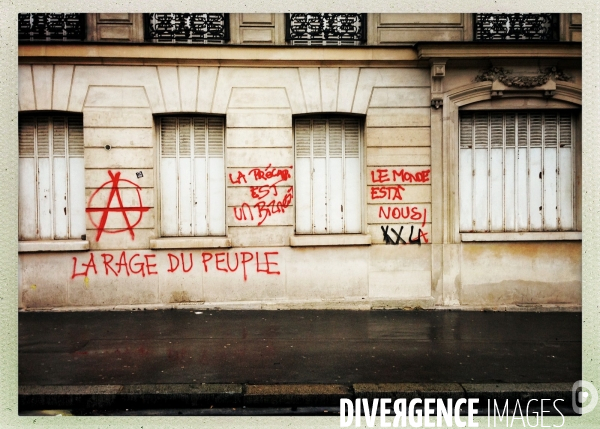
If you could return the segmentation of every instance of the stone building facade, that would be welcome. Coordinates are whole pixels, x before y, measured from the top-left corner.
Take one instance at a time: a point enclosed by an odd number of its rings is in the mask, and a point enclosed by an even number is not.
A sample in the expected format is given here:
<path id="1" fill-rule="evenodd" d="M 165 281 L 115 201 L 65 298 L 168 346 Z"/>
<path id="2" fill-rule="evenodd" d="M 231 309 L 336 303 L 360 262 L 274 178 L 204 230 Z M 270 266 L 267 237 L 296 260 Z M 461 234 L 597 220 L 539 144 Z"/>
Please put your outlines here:
<path id="1" fill-rule="evenodd" d="M 467 308 L 540 305 L 577 306 L 581 304 L 581 16 L 576 14 L 119 14 L 21 14 L 19 22 L 19 307 L 24 308 L 201 305 L 228 308 L 388 308 L 462 306 Z"/>

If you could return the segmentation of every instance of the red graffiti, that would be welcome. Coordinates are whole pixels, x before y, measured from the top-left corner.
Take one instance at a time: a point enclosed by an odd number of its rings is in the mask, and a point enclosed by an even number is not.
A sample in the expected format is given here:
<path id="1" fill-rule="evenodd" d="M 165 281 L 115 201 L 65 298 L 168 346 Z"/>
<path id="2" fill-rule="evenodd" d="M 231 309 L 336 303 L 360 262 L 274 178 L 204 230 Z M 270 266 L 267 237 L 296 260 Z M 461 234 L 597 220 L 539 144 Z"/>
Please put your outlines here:
<path id="1" fill-rule="evenodd" d="M 240 208 L 234 207 L 233 208 L 235 218 L 239 221 L 242 220 L 246 220 L 250 217 L 250 220 L 254 220 L 254 217 L 252 211 L 252 207 L 246 203 L 243 203 Z M 248 213 L 248 217 L 247 215 L 246 213 Z"/>
<path id="2" fill-rule="evenodd" d="M 430 179 L 429 175 L 430 173 L 430 169 L 424 170 L 414 173 L 408 172 L 403 169 L 397 170 L 390 169 L 384 168 L 386 169 L 378 169 L 370 171 L 372 183 L 380 183 L 395 182 L 399 179 L 403 183 L 427 183 Z M 391 173 L 392 177 L 389 177 Z"/>
<path id="3" fill-rule="evenodd" d="M 136 275 L 141 275 L 141 277 L 159 274 L 155 270 L 156 264 L 153 259 L 157 255 L 151 254 L 140 255 L 138 252 L 131 256 L 127 256 L 126 252 L 122 251 L 118 259 L 115 262 L 115 256 L 108 253 L 101 254 L 105 275 L 112 275 L 119 277 L 122 273 L 127 276 Z M 73 257 L 73 270 L 71 279 L 80 276 L 88 277 L 89 270 L 93 267 L 94 274 L 98 274 L 94 258 L 94 253 L 90 253 L 89 259 L 87 263 L 81 263 L 81 266 L 84 270 L 77 272 L 78 257 Z"/>
<path id="4" fill-rule="evenodd" d="M 400 191 L 404 191 L 406 189 L 400 185 L 393 186 L 375 186 L 371 187 L 371 200 L 381 199 L 398 200 L 402 200 L 402 195 Z"/>
<path id="5" fill-rule="evenodd" d="M 246 176 L 251 176 L 255 181 L 272 182 L 249 187 L 250 198 L 258 201 L 254 203 L 244 202 L 238 207 L 232 207 L 235 219 L 239 221 L 256 221 L 256 225 L 261 226 L 271 215 L 282 213 L 291 205 L 293 198 L 293 186 L 289 186 L 281 198 L 275 198 L 280 196 L 277 185 L 288 180 L 292 177 L 290 171 L 293 167 L 285 168 L 278 168 L 272 167 L 270 163 L 267 167 L 250 169 L 245 175 L 242 171 L 238 171 L 235 180 L 232 174 L 229 175 L 230 182 L 233 184 L 247 183 Z M 272 197 L 269 202 L 266 198 L 270 196 Z"/>
<path id="6" fill-rule="evenodd" d="M 242 179 L 244 183 L 247 183 L 246 178 L 246 176 L 240 171 L 238 171 L 238 175 L 236 179 L 233 179 L 232 175 L 230 173 L 229 176 L 230 182 L 233 184 L 241 184 Z"/>
<path id="7" fill-rule="evenodd" d="M 420 208 L 415 206 L 411 207 L 410 206 L 402 207 L 389 207 L 380 206 L 379 208 L 378 217 L 384 219 L 390 219 L 390 217 L 397 220 L 400 219 L 409 219 L 414 221 L 421 220 L 424 227 L 427 219 L 427 211 L 425 207 L 420 212 Z"/>
<path id="8" fill-rule="evenodd" d="M 155 268 L 157 264 L 150 264 L 150 259 L 155 257 L 157 255 L 151 254 L 147 254 L 142 257 L 139 253 L 127 258 L 125 251 L 122 251 L 118 261 L 113 264 L 114 256 L 111 254 L 101 254 L 105 270 L 105 274 L 109 276 L 109 271 L 117 277 L 119 276 L 124 267 L 125 274 L 129 277 L 132 274 L 139 274 L 143 277 L 147 275 L 155 275 L 159 273 L 150 269 Z"/>
<path id="9" fill-rule="evenodd" d="M 144 207 L 142 203 L 141 192 L 140 194 L 141 187 L 135 183 L 125 179 L 120 178 L 121 172 L 114 173 L 109 170 L 108 173 L 110 180 L 104 183 L 91 194 L 86 211 L 92 223 L 97 230 L 96 239 L 98 242 L 103 232 L 110 233 L 118 233 L 128 231 L 132 239 L 135 239 L 134 229 L 141 221 L 144 212 L 148 211 L 150 207 Z M 139 204 L 139 207 L 124 207 L 119 188 L 119 182 L 125 182 L 131 184 L 137 192 Z M 121 213 L 127 226 L 126 228 L 114 230 L 105 230 L 108 215 L 112 212 Z M 108 186 L 110 184 L 110 192 L 108 200 L 105 207 L 93 207 L 92 203 L 98 192 Z M 137 213 L 139 217 L 132 223 L 128 215 L 130 212 Z M 102 213 L 101 218 L 97 224 L 91 214 L 93 213 Z M 111 203 L 116 196 L 118 207 L 111 207 Z"/>
<path id="10" fill-rule="evenodd" d="M 241 265 L 243 272 L 244 281 L 247 281 L 247 268 L 249 263 L 255 260 L 255 267 L 256 273 L 265 273 L 271 275 L 280 275 L 280 271 L 274 271 L 278 263 L 268 259 L 270 255 L 278 255 L 278 252 L 251 252 L 242 251 L 242 252 L 225 253 L 225 252 L 214 253 L 202 252 L 202 261 L 205 272 L 209 272 L 209 264 L 214 258 L 214 266 L 216 270 L 224 272 L 236 272 Z M 233 262 L 232 259 L 234 255 L 236 264 L 232 267 Z M 261 253 L 264 257 L 264 262 L 260 261 L 261 257 Z"/>
<path id="11" fill-rule="evenodd" d="M 409 172 L 404 171 L 404 169 L 399 170 L 395 170 L 392 172 L 393 176 L 393 182 L 399 177 L 401 178 L 402 182 L 406 182 L 410 183 L 414 182 L 421 183 L 425 183 L 429 181 L 429 176 L 430 170 L 424 170 L 413 174 Z"/>
<path id="12" fill-rule="evenodd" d="M 243 203 L 240 208 L 233 206 L 234 216 L 238 221 L 251 219 L 250 220 L 254 221 L 255 215 L 258 220 L 257 227 L 263 224 L 267 218 L 275 214 L 281 213 L 285 213 L 285 210 L 290 206 L 293 199 L 293 187 L 290 186 L 280 201 L 274 199 L 269 202 L 259 201 L 253 206 L 251 206 L 247 203 Z"/>
<path id="13" fill-rule="evenodd" d="M 258 226 L 262 225 L 266 219 L 274 214 L 280 213 L 284 213 L 286 209 L 290 206 L 293 198 L 293 187 L 289 187 L 281 201 L 272 200 L 268 204 L 263 201 L 258 202 L 254 207 L 258 210 L 258 217 L 261 220 L 258 222 Z"/>
<path id="14" fill-rule="evenodd" d="M 271 166 L 271 163 L 266 167 L 262 168 L 256 168 L 250 169 L 245 175 L 243 172 L 238 170 L 236 178 L 234 179 L 232 174 L 229 174 L 229 177 L 231 184 L 238 184 L 247 183 L 246 176 L 253 176 L 255 181 L 265 181 L 269 180 L 273 178 L 279 178 L 279 181 L 288 181 L 291 177 L 291 173 L 290 171 L 293 167 L 279 169 Z"/>
<path id="15" fill-rule="evenodd" d="M 82 267 L 85 267 L 85 271 L 80 272 L 76 272 L 77 266 L 77 257 L 72 258 L 74 263 L 73 266 L 73 272 L 71 278 L 72 279 L 73 279 L 78 276 L 81 276 L 88 277 L 88 273 L 91 267 L 94 271 L 94 274 L 97 274 L 97 269 L 94 260 L 94 254 L 90 252 L 90 257 L 88 263 L 82 263 Z"/>
<path id="16" fill-rule="evenodd" d="M 280 181 L 272 184 L 259 186 L 250 186 L 250 192 L 252 199 L 262 199 L 269 195 L 272 192 L 274 196 L 278 196 L 277 188 L 276 186 Z"/>
<path id="17" fill-rule="evenodd" d="M 193 267 L 193 257 L 192 253 L 189 253 L 189 268 L 186 269 L 186 265 L 184 255 L 182 252 L 180 257 L 171 253 L 168 253 L 170 268 L 166 271 L 170 273 L 176 271 L 181 263 L 182 270 L 186 273 L 190 271 Z"/>
<path id="18" fill-rule="evenodd" d="M 378 170 L 371 171 L 371 176 L 373 184 L 374 183 L 385 183 L 390 181 L 390 179 L 388 173 L 388 169 L 376 169 Z"/>
<path id="19" fill-rule="evenodd" d="M 253 175 L 255 180 L 268 180 L 272 178 L 279 177 L 281 181 L 285 181 L 291 178 L 291 174 L 287 168 L 281 169 L 273 168 L 270 164 L 262 170 L 257 168 L 251 169 L 248 173 L 249 175 Z M 288 169 L 292 169 L 291 165 Z"/>
<path id="20" fill-rule="evenodd" d="M 100 267 L 105 267 L 100 273 L 108 277 L 117 277 L 137 275 L 143 277 L 159 274 L 157 270 L 156 254 L 128 254 L 125 250 L 118 253 L 102 253 L 98 256 L 91 252 L 86 262 L 80 261 L 77 257 L 73 257 L 73 268 L 71 279 L 82 276 L 87 278 L 92 270 L 94 275 L 98 275 L 96 260 L 101 258 Z M 253 252 L 244 251 L 240 252 L 219 252 L 213 253 L 201 252 L 202 265 L 205 273 L 213 270 L 228 273 L 235 273 L 240 269 L 243 273 L 244 282 L 246 281 L 250 272 L 263 273 L 270 275 L 281 275 L 277 268 L 279 264 L 274 258 L 279 252 Z M 185 254 L 182 252 L 177 254 L 167 252 L 168 264 L 162 264 L 168 274 L 181 270 L 185 273 L 192 272 L 194 265 L 194 253 Z"/>

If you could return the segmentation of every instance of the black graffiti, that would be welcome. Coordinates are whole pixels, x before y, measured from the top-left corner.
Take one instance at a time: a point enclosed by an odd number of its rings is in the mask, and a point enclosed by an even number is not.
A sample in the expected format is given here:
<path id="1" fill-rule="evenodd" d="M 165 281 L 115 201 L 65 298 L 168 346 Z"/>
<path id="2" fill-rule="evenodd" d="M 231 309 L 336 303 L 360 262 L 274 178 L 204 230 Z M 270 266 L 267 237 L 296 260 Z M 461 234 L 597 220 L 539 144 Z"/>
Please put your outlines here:
<path id="1" fill-rule="evenodd" d="M 389 225 L 387 226 L 381 226 L 383 237 L 385 244 L 397 245 L 402 244 L 416 244 L 421 245 L 422 241 L 428 243 L 427 237 L 428 233 L 424 232 L 420 227 L 415 239 L 412 238 L 415 232 L 415 228 L 414 225 L 411 225 L 410 230 L 410 234 L 407 241 L 402 237 L 404 226 L 400 226 L 398 233 L 393 227 L 392 229 Z M 395 237 L 391 236 L 392 233 Z"/>

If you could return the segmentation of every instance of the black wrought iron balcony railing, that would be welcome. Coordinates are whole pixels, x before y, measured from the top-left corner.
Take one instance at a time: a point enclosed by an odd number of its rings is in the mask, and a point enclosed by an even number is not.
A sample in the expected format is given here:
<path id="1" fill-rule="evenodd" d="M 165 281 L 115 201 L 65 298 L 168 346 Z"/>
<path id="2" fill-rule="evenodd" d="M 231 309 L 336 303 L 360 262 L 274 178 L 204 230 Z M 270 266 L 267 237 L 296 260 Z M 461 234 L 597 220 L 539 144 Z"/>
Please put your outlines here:
<path id="1" fill-rule="evenodd" d="M 84 40 L 86 35 L 85 20 L 85 14 L 73 13 L 69 14 L 51 13 L 20 13 L 18 16 L 18 41 L 80 41 Z"/>
<path id="2" fill-rule="evenodd" d="M 352 13 L 292 13 L 286 15 L 286 40 L 294 45 L 323 45 L 327 46 L 348 45 L 358 45 L 363 44 L 366 40 L 366 14 Z"/>
<path id="3" fill-rule="evenodd" d="M 475 41 L 559 41 L 559 14 L 544 13 L 540 14 L 524 14 L 518 13 L 512 14 L 500 13 L 502 14 L 483 13 L 475 14 Z"/>
<path id="4" fill-rule="evenodd" d="M 146 33 L 146 40 L 151 42 L 160 43 L 179 43 L 202 44 L 223 44 L 229 40 L 229 34 L 228 15 L 224 13 L 151 13 L 145 15 Z"/>

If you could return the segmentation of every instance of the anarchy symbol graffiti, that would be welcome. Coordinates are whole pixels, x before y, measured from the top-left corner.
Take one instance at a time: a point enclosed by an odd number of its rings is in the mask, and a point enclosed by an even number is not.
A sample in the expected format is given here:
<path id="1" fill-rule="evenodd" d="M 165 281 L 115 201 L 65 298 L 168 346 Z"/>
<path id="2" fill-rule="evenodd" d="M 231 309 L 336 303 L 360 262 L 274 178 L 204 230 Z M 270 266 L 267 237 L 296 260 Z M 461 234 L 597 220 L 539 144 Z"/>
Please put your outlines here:
<path id="1" fill-rule="evenodd" d="M 120 172 L 113 173 L 110 169 L 108 172 L 110 179 L 94 191 L 90 197 L 86 211 L 92 223 L 97 230 L 96 241 L 98 241 L 103 233 L 114 233 L 129 232 L 132 239 L 135 239 L 134 229 L 142 220 L 143 213 L 151 208 L 143 206 L 140 190 L 142 188 L 135 183 L 129 180 L 120 177 Z M 120 192 L 119 183 L 129 183 L 137 192 L 139 206 L 135 207 L 127 207 L 123 205 L 122 197 Z M 126 227 L 121 229 L 116 229 L 106 230 L 106 223 L 110 213 L 120 213 L 123 217 Z M 93 200 L 102 189 L 110 189 L 109 197 L 104 207 L 97 207 L 93 206 Z M 92 214 L 101 213 L 99 221 L 97 223 Z M 116 197 L 116 204 L 112 203 Z M 130 219 L 130 213 L 134 214 Z"/>

